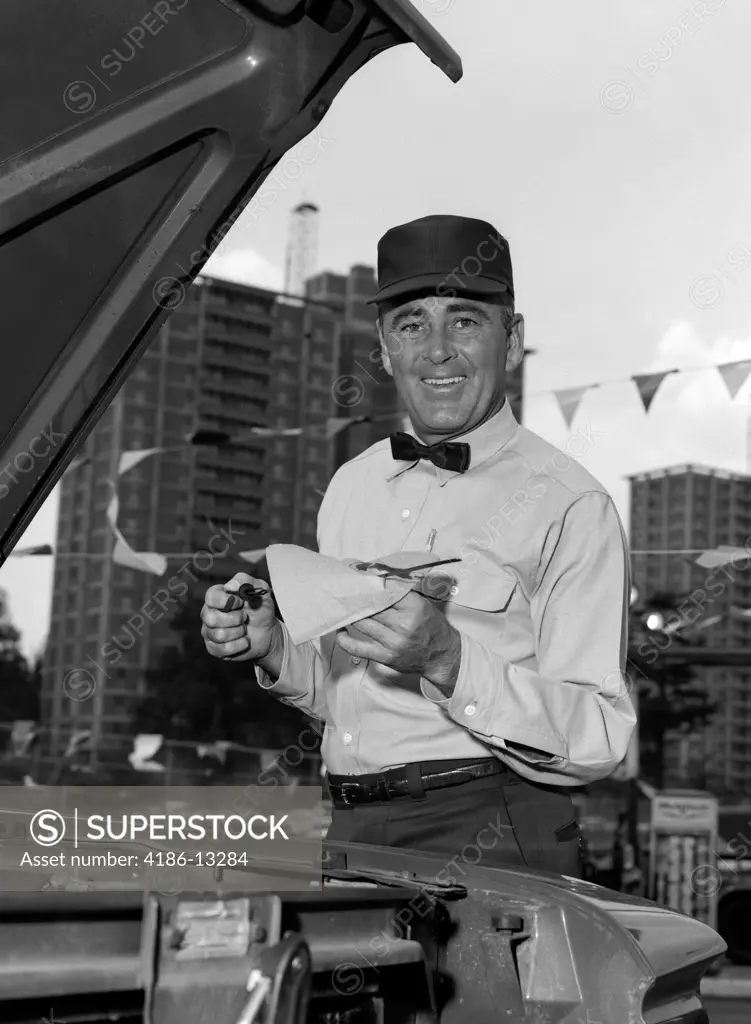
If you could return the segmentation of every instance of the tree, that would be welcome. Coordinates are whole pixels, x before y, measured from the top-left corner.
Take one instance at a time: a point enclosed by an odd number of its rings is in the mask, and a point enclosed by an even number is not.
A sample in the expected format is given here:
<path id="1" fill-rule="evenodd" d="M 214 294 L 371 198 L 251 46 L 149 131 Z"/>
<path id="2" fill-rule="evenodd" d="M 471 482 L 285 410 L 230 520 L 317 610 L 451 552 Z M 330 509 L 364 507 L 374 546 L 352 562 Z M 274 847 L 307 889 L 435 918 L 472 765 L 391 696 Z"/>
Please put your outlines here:
<path id="1" fill-rule="evenodd" d="M 676 611 L 681 599 L 667 592 L 661 592 L 630 608 L 629 659 L 631 674 L 635 682 L 639 713 L 640 764 L 642 777 L 660 790 L 665 784 L 665 754 L 666 742 L 670 734 L 687 731 L 706 724 L 716 709 L 716 704 L 709 699 L 703 684 L 690 664 L 676 664 L 661 656 L 674 644 L 684 645 L 689 642 L 684 635 L 685 630 Z M 696 646 L 698 641 L 694 638 L 691 642 Z"/>
<path id="2" fill-rule="evenodd" d="M 20 635 L 17 629 L 7 621 L 0 621 L 0 721 L 9 722 L 20 719 L 38 720 L 40 711 L 40 666 L 38 662 L 32 669 L 29 665 L 19 648 Z"/>
<path id="3" fill-rule="evenodd" d="M 200 613 L 203 602 L 202 596 L 188 596 L 170 624 L 177 643 L 162 653 L 157 665 L 146 672 L 148 695 L 136 711 L 136 727 L 139 732 L 162 734 L 167 738 L 209 743 L 220 740 L 272 749 L 283 748 L 296 741 L 307 720 L 306 716 L 263 691 L 256 683 L 253 666 L 246 662 L 236 664 L 220 661 L 207 653 L 200 630 Z"/>

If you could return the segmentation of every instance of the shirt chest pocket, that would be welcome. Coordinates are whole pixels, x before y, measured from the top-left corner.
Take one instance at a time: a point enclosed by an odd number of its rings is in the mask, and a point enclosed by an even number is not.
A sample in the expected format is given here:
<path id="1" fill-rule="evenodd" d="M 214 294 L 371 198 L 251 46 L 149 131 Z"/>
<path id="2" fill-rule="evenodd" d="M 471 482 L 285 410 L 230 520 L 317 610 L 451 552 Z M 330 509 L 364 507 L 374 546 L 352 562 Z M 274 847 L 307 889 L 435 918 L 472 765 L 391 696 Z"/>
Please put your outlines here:
<path id="1" fill-rule="evenodd" d="M 519 584 L 519 580 L 510 570 L 502 569 L 487 571 L 470 566 L 461 566 L 449 567 L 445 570 L 437 569 L 424 578 L 420 589 L 424 596 L 431 598 L 444 606 L 444 610 L 458 613 L 475 611 L 499 614 L 507 612 Z"/>
<path id="2" fill-rule="evenodd" d="M 499 569 L 487 573 L 470 566 L 456 565 L 436 570 L 423 580 L 419 591 L 437 603 L 453 627 L 493 649 L 505 649 L 508 639 L 517 631 L 506 620 L 519 581 L 510 571 Z M 421 702 L 425 700 L 420 688 L 420 678 L 416 675 L 404 675 L 372 663 L 369 667 L 369 675 L 388 687 L 383 691 L 390 703 L 409 708 L 414 706 L 415 697 Z"/>

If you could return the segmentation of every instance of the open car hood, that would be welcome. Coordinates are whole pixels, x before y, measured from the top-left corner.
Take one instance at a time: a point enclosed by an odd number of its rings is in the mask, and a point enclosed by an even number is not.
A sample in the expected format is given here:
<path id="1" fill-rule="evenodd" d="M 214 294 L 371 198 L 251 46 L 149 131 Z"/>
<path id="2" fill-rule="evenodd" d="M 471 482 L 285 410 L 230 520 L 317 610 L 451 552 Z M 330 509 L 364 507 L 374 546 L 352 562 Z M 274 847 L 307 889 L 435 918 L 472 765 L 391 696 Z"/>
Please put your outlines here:
<path id="1" fill-rule="evenodd" d="M 460 59 L 407 0 L 71 0 L 42 7 L 28 0 L 4 0 L 0 14 L 4 54 L 0 67 L 0 91 L 5 98 L 0 115 L 0 285 L 6 369 L 0 380 L 0 565 L 10 551 L 167 316 L 279 159 L 320 124 L 338 91 L 355 71 L 383 50 L 412 41 L 454 82 L 461 77 Z"/>
<path id="2" fill-rule="evenodd" d="M 582 882 L 519 868 L 490 868 L 459 861 L 410 851 L 330 842 L 324 846 L 324 885 L 317 890 L 263 891 L 257 859 L 243 884 L 241 870 L 224 872 L 219 891 L 180 894 L 89 891 L 16 892 L 0 895 L 0 944 L 8 953 L 0 965 L 0 1019 L 30 1020 L 34 998 L 47 1020 L 111 1019 L 145 1020 L 146 1024 L 235 1024 L 239 1017 L 255 970 L 273 982 L 273 990 L 290 997 L 286 1012 L 270 1012 L 262 1019 L 270 1024 L 300 1024 L 304 1022 L 397 1020 L 441 1024 L 586 1024 L 709 1024 L 698 989 L 703 976 L 726 946 L 708 926 L 660 906 Z M 289 971 L 290 947 L 304 971 Z M 98 1017 L 91 1015 L 93 997 L 100 996 Z M 438 882 L 455 870 L 458 877 Z"/>

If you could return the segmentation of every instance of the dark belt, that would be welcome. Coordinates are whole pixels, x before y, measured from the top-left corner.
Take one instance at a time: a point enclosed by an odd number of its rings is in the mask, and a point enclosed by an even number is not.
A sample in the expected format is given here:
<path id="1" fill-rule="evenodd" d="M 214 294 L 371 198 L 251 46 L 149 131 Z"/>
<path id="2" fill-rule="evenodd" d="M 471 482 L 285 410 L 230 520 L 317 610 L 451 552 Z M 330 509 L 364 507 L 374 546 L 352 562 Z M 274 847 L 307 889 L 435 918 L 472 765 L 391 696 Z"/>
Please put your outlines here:
<path id="1" fill-rule="evenodd" d="M 495 758 L 463 765 L 459 767 L 442 771 L 426 772 L 419 763 L 404 765 L 376 774 L 357 776 L 327 775 L 327 783 L 331 797 L 335 805 L 342 807 L 389 801 L 402 798 L 421 799 L 427 790 L 436 790 L 464 784 L 479 779 L 507 772 L 506 766 Z"/>

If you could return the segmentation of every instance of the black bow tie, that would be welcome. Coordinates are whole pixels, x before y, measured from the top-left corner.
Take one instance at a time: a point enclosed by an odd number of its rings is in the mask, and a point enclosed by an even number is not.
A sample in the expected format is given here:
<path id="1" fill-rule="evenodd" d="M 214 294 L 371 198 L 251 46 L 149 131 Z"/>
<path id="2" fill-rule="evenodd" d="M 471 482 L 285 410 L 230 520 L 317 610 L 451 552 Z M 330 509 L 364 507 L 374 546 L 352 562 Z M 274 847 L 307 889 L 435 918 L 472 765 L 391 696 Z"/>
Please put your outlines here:
<path id="1" fill-rule="evenodd" d="M 394 460 L 411 462 L 421 459 L 426 459 L 438 467 L 454 472 L 463 473 L 469 468 L 471 455 L 469 444 L 460 442 L 441 442 L 431 445 L 423 445 L 410 435 L 404 432 L 398 432 L 390 436 L 392 456 Z"/>

